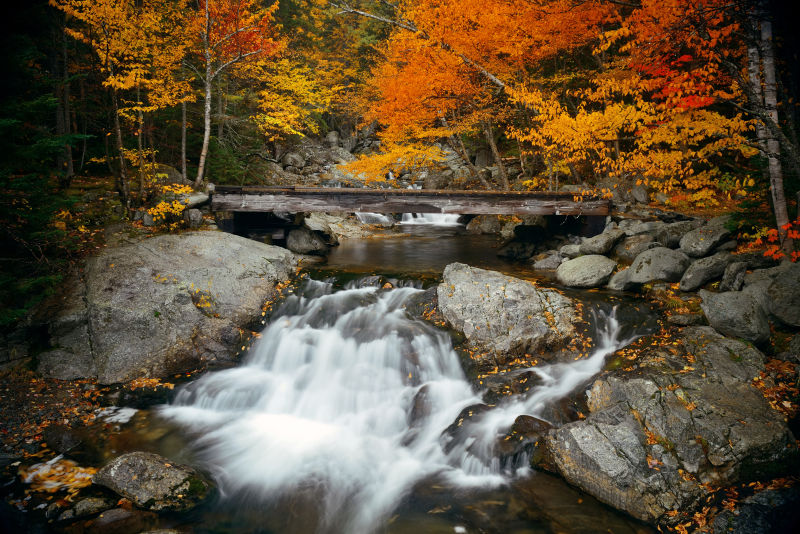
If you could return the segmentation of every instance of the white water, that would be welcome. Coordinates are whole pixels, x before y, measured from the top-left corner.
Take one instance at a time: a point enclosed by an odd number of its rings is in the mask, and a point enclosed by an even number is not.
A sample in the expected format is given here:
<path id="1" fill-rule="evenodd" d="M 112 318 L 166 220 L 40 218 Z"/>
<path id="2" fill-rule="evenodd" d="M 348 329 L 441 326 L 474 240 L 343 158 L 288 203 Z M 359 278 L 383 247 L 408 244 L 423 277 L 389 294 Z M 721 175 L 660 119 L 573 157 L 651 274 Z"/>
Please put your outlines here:
<path id="1" fill-rule="evenodd" d="M 460 214 L 420 213 L 404 213 L 399 224 L 408 225 L 425 225 L 448 226 L 456 226 L 461 224 L 458 221 Z"/>
<path id="2" fill-rule="evenodd" d="M 393 218 L 383 214 L 367 212 L 356 212 L 355 214 L 358 220 L 363 224 L 373 224 L 385 226 L 392 226 L 395 222 Z"/>
<path id="3" fill-rule="evenodd" d="M 320 531 L 361 533 L 378 530 L 416 482 L 435 474 L 456 485 L 497 485 L 508 479 L 492 456 L 492 443 L 522 414 L 538 415 L 547 403 L 565 396 L 601 369 L 605 357 L 621 345 L 617 340 L 619 326 L 612 316 L 596 337 L 599 347 L 589 359 L 532 369 L 545 380 L 528 398 L 496 407 L 475 424 L 474 435 L 445 454 L 442 433 L 465 407 L 482 402 L 466 380 L 448 336 L 427 324 L 409 319 L 401 306 L 419 289 L 405 288 L 386 291 L 375 288 L 346 289 L 333 294 L 331 284 L 310 280 L 300 296 L 293 296 L 284 304 L 283 315 L 272 321 L 241 366 L 207 375 L 180 391 L 174 404 L 160 413 L 189 429 L 197 438 L 194 444 L 199 460 L 213 473 L 224 497 L 267 501 L 310 490 L 319 493 Z M 412 420 L 417 395 L 424 396 L 427 411 Z"/>

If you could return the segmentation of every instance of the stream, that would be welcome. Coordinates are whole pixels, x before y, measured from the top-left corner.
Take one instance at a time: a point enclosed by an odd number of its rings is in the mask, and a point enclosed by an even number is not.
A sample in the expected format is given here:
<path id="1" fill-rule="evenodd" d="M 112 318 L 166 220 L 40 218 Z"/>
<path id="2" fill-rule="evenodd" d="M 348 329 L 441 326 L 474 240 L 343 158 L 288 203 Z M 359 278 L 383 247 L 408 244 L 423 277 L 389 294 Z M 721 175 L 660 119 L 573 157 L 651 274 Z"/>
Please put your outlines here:
<path id="1" fill-rule="evenodd" d="M 530 471 L 527 457 L 505 466 L 492 453 L 495 443 L 522 413 L 546 419 L 553 405 L 586 383 L 605 366 L 607 356 L 653 327 L 653 322 L 622 326 L 618 306 L 597 298 L 591 305 L 590 335 L 595 341 L 589 358 L 529 368 L 542 380 L 527 395 L 508 398 L 471 422 L 468 435 L 446 432 L 465 408 L 482 403 L 482 391 L 467 379 L 449 333 L 408 315 L 403 305 L 433 283 L 445 265 L 456 260 L 524 275 L 525 269 L 496 259 L 493 238 L 463 235 L 454 225 L 434 226 L 412 220 L 412 235 L 397 239 L 350 241 L 333 250 L 326 265 L 310 271 L 310 277 L 283 303 L 239 366 L 207 374 L 181 388 L 171 405 L 160 407 L 158 416 L 176 425 L 188 440 L 193 462 L 211 474 L 219 488 L 218 501 L 205 512 L 202 523 L 209 531 L 262 532 L 592 532 L 601 520 L 604 532 L 647 532 L 647 528 L 604 507 L 549 475 Z M 577 509 L 564 518 L 558 511 L 571 504 Z"/>

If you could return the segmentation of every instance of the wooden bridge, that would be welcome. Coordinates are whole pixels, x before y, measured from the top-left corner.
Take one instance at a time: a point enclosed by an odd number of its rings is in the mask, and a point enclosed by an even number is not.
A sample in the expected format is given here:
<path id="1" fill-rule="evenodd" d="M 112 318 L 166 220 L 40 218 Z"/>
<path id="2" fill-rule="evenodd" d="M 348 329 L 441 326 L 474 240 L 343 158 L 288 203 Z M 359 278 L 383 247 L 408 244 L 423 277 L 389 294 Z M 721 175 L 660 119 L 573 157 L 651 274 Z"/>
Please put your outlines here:
<path id="1" fill-rule="evenodd" d="M 275 187 L 233 186 L 217 186 L 212 194 L 212 209 L 218 211 L 245 212 L 350 212 L 405 213 L 480 214 L 516 215 L 606 215 L 610 213 L 611 201 L 594 196 L 583 196 L 571 193 L 495 191 L 427 190 L 399 189 Z"/>

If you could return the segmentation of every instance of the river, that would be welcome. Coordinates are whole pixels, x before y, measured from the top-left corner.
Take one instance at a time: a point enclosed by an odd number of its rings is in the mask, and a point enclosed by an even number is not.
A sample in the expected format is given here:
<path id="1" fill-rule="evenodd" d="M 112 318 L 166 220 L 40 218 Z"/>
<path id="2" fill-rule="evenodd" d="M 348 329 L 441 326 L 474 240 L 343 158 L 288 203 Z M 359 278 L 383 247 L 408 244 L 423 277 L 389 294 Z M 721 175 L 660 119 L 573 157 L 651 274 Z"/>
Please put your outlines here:
<path id="1" fill-rule="evenodd" d="M 512 465 L 502 464 L 493 454 L 494 445 L 521 413 L 546 418 L 555 403 L 586 385 L 605 365 L 607 356 L 653 326 L 653 322 L 621 325 L 619 306 L 596 297 L 590 302 L 594 347 L 588 359 L 531 368 L 542 380 L 528 394 L 500 402 L 471 423 L 467 434 L 452 431 L 454 421 L 465 408 L 481 404 L 483 391 L 466 377 L 448 332 L 409 316 L 403 307 L 409 299 L 437 281 L 446 263 L 458 261 L 524 276 L 535 273 L 496 258 L 493 237 L 464 235 L 458 227 L 433 227 L 417 224 L 406 237 L 347 241 L 332 251 L 326 264 L 309 271 L 310 277 L 284 302 L 239 366 L 207 374 L 182 387 L 172 403 L 157 410 L 159 418 L 176 425 L 195 463 L 211 474 L 220 489 L 218 497 L 195 518 L 194 529 L 206 532 L 348 532 L 648 532 L 648 528 L 602 505 L 551 476 L 528 469 L 526 456 Z"/>

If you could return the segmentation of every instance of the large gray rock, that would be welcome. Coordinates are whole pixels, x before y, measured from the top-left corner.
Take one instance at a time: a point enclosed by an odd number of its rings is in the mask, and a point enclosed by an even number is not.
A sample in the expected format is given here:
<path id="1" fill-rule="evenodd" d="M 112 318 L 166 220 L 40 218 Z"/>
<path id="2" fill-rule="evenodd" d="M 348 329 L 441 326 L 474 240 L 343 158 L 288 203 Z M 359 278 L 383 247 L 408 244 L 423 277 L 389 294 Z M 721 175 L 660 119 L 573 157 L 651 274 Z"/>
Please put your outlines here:
<path id="1" fill-rule="evenodd" d="M 495 215 L 478 215 L 469 222 L 466 226 L 466 232 L 473 234 L 500 234 L 503 227 L 503 222 Z"/>
<path id="2" fill-rule="evenodd" d="M 130 500 L 138 507 L 156 511 L 185 511 L 191 509 L 204 500 L 210 489 L 209 483 L 198 473 L 190 467 L 177 464 L 159 455 L 143 452 L 132 452 L 116 458 L 97 472 L 93 477 L 93 483 L 103 486 Z"/>
<path id="3" fill-rule="evenodd" d="M 680 239 L 680 249 L 689 256 L 694 257 L 702 257 L 706 256 L 710 253 L 719 245 L 727 241 L 727 240 L 732 233 L 723 226 L 707 224 L 709 225 L 698 228 L 687 233 Z"/>
<path id="4" fill-rule="evenodd" d="M 720 252 L 708 257 L 699 259 L 693 262 L 688 268 L 680 280 L 680 289 L 684 291 L 693 291 L 699 288 L 705 284 L 720 277 L 724 274 L 726 267 L 732 262 L 734 258 L 730 253 L 724 252 Z"/>
<path id="5" fill-rule="evenodd" d="M 789 264 L 792 266 L 787 268 L 786 272 L 775 278 L 767 290 L 767 308 L 771 316 L 778 320 L 779 322 L 792 327 L 800 327 L 800 264 Z"/>
<path id="6" fill-rule="evenodd" d="M 550 251 L 533 258 L 532 268 L 538 270 L 554 270 L 558 268 L 564 260 L 558 251 Z"/>
<path id="7" fill-rule="evenodd" d="M 617 265 L 615 261 L 601 255 L 587 255 L 569 260 L 559 265 L 556 271 L 556 276 L 559 282 L 569 287 L 589 288 L 602 286 L 608 282 L 613 272 Z"/>
<path id="8" fill-rule="evenodd" d="M 133 244 L 107 249 L 87 261 L 83 279 L 70 282 L 60 296 L 54 298 L 45 309 L 52 310 L 50 344 L 59 348 L 39 355 L 39 371 L 46 376 L 63 379 L 95 376 L 103 384 L 122 382 L 145 376 L 163 376 L 211 361 L 230 359 L 241 343 L 239 328 L 250 324 L 259 314 L 264 301 L 276 294 L 275 285 L 291 276 L 297 260 L 285 249 L 266 245 L 230 234 L 205 231 L 155 237 Z M 213 304 L 214 313 L 208 314 L 206 303 Z M 200 293 L 207 298 L 195 298 Z"/>
<path id="9" fill-rule="evenodd" d="M 611 229 L 607 231 L 586 240 L 579 245 L 579 253 L 588 255 L 599 254 L 601 255 L 609 253 L 619 240 L 625 236 L 625 232 L 620 229 Z"/>
<path id="10" fill-rule="evenodd" d="M 719 332 L 731 337 L 744 339 L 759 344 L 766 342 L 770 335 L 769 325 L 766 314 L 758 298 L 749 292 L 742 291 L 717 293 L 702 290 L 698 293 L 702 299 L 701 306 L 711 326 Z"/>
<path id="11" fill-rule="evenodd" d="M 612 290 L 623 291 L 629 291 L 637 289 L 641 284 L 631 282 L 630 277 L 631 273 L 630 268 L 616 272 L 610 279 L 608 283 L 608 288 Z"/>
<path id="12" fill-rule="evenodd" d="M 739 291 L 743 287 L 745 274 L 747 270 L 748 264 L 742 261 L 735 261 L 726 266 L 719 288 L 720 292 L 731 291 Z"/>
<path id="13" fill-rule="evenodd" d="M 635 284 L 642 284 L 654 281 L 676 282 L 680 280 L 690 263 L 689 258 L 681 252 L 663 247 L 656 247 L 645 251 L 639 254 L 630 267 L 629 282 Z"/>
<path id="14" fill-rule="evenodd" d="M 679 246 L 680 241 L 685 234 L 696 229 L 702 225 L 704 221 L 697 219 L 685 221 L 680 221 L 668 224 L 656 230 L 654 234 L 655 239 L 666 247 L 671 248 L 675 248 Z"/>
<path id="15" fill-rule="evenodd" d="M 601 500 L 640 519 L 651 522 L 668 522 L 672 510 L 689 511 L 702 504 L 705 493 L 699 484 L 706 483 L 723 486 L 771 476 L 785 471 L 786 465 L 796 457 L 794 438 L 780 414 L 771 408 L 761 393 L 750 384 L 763 368 L 764 356 L 748 344 L 725 338 L 707 327 L 686 327 L 674 346 L 663 347 L 653 340 L 643 340 L 635 368 L 607 372 L 595 381 L 588 394 L 589 417 L 568 424 L 548 434 L 547 445 L 556 467 L 566 480 Z"/>
<path id="16" fill-rule="evenodd" d="M 638 255 L 648 249 L 657 247 L 662 245 L 655 241 L 652 235 L 646 233 L 627 237 L 617 244 L 613 251 L 613 256 L 624 262 L 628 263 L 633 262 Z"/>
<path id="17" fill-rule="evenodd" d="M 324 255 L 329 251 L 329 247 L 325 240 L 317 233 L 305 227 L 302 227 L 291 230 L 288 235 L 286 245 L 289 250 L 298 254 Z"/>
<path id="18" fill-rule="evenodd" d="M 306 162 L 302 155 L 298 153 L 294 152 L 288 152 L 282 157 L 281 162 L 283 164 L 284 168 L 289 167 L 293 167 L 297 169 L 301 169 L 306 166 Z"/>
<path id="19" fill-rule="evenodd" d="M 577 257 L 581 254 L 580 249 L 580 245 L 576 244 L 566 244 L 561 247 L 559 251 L 560 255 L 563 257 L 571 259 Z"/>
<path id="20" fill-rule="evenodd" d="M 497 272 L 479 269 L 458 262 L 445 267 L 442 283 L 437 288 L 438 304 L 443 316 L 452 327 L 462 332 L 470 344 L 498 353 L 519 352 L 530 352 L 562 346 L 576 334 L 574 324 L 579 318 L 577 310 L 571 300 L 552 289 L 540 288 L 530 282 L 507 276 Z"/>
<path id="21" fill-rule="evenodd" d="M 644 221 L 632 219 L 627 219 L 620 221 L 619 228 L 625 231 L 626 236 L 633 236 L 645 234 L 649 234 L 651 235 L 665 227 L 666 223 L 659 221 Z"/>

